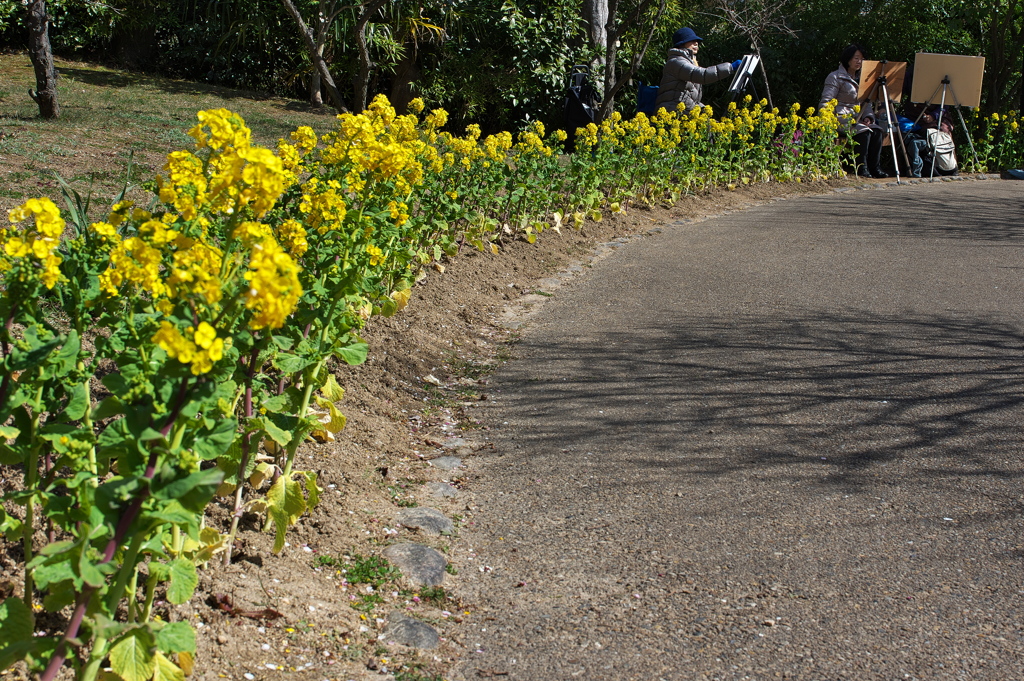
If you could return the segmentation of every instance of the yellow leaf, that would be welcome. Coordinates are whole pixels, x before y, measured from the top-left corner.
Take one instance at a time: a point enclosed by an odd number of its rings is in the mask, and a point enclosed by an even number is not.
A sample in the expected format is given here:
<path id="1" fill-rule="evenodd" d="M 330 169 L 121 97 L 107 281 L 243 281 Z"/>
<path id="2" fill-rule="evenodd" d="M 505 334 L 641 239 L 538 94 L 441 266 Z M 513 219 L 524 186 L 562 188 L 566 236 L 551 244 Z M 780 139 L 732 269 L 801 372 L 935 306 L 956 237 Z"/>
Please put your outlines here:
<path id="1" fill-rule="evenodd" d="M 183 670 L 185 676 L 191 676 L 194 668 L 194 658 L 192 654 L 187 652 L 180 652 L 176 654 L 179 667 Z"/>
<path id="2" fill-rule="evenodd" d="M 231 495 L 235 490 L 237 485 L 225 482 L 218 487 L 216 492 L 216 496 L 221 497 L 227 497 Z"/>
<path id="3" fill-rule="evenodd" d="M 184 681 L 185 675 L 184 671 L 168 659 L 162 653 L 157 652 L 155 656 L 156 665 L 153 677 L 153 681 Z"/>
<path id="4" fill-rule="evenodd" d="M 324 386 L 320 388 L 320 393 L 326 399 L 332 402 L 336 402 L 343 399 L 345 391 L 338 383 L 333 374 L 330 374 Z M 394 293 L 391 297 L 394 298 Z"/>
<path id="5" fill-rule="evenodd" d="M 318 397 L 316 401 L 319 406 L 328 410 L 329 416 L 328 420 L 321 419 L 321 422 L 325 423 L 325 430 L 332 434 L 340 432 L 345 426 L 347 421 L 346 417 L 337 409 L 333 402 Z"/>
<path id="6" fill-rule="evenodd" d="M 250 483 L 254 489 L 259 489 L 266 481 L 272 477 L 273 471 L 273 467 L 266 463 L 258 463 L 249 478 Z"/>
<path id="7" fill-rule="evenodd" d="M 396 291 L 391 293 L 390 297 L 394 300 L 397 305 L 396 311 L 400 311 L 406 307 L 410 300 L 411 296 L 411 288 L 400 291 Z"/>
<path id="8" fill-rule="evenodd" d="M 490 243 L 490 248 L 493 254 L 497 254 L 499 253 L 499 249 L 497 245 L 493 243 Z"/>
<path id="9" fill-rule="evenodd" d="M 284 548 L 286 532 L 289 527 L 294 524 L 307 508 L 306 500 L 302 493 L 301 486 L 295 481 L 281 475 L 268 492 L 267 497 L 267 511 L 274 523 L 276 531 L 274 545 L 272 550 L 276 555 Z"/>

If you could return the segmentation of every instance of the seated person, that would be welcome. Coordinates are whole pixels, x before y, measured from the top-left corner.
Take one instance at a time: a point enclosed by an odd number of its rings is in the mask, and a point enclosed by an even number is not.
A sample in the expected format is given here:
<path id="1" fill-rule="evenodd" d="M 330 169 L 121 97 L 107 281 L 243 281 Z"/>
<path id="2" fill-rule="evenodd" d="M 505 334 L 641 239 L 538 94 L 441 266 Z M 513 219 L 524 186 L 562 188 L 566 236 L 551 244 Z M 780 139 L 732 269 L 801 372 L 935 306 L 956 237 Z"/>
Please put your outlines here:
<path id="1" fill-rule="evenodd" d="M 904 139 L 910 165 L 911 176 L 918 178 L 924 175 L 932 176 L 932 167 L 934 159 L 934 175 L 958 175 L 958 166 L 955 154 L 955 144 L 952 137 L 952 126 L 947 117 L 943 116 L 940 130 L 938 123 L 938 111 L 923 113 L 920 122 Z"/>
<path id="2" fill-rule="evenodd" d="M 858 45 L 852 43 L 841 52 L 839 68 L 828 75 L 825 82 L 819 104 L 819 109 L 832 100 L 836 100 L 835 113 L 844 129 L 852 128 L 856 159 L 856 173 L 863 177 L 889 177 L 880 165 L 880 156 L 883 138 L 883 129 L 876 123 L 873 111 L 869 103 L 860 103 L 858 99 L 858 86 L 861 66 L 865 58 L 865 49 Z M 857 105 L 861 106 L 859 116 L 855 111 Z"/>

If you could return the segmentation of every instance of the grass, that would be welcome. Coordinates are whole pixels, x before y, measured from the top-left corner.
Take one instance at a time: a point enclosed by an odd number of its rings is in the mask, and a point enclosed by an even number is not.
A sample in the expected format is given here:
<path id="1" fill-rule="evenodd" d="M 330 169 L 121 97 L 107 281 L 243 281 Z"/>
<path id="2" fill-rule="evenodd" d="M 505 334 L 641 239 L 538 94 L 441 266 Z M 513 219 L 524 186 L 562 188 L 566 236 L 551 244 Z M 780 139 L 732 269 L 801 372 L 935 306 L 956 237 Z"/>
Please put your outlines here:
<path id="1" fill-rule="evenodd" d="M 137 168 L 131 182 L 148 180 L 161 171 L 167 153 L 192 146 L 193 140 L 185 134 L 194 124 L 196 111 L 224 107 L 241 114 L 253 132 L 253 143 L 276 148 L 276 141 L 301 125 L 310 125 L 319 135 L 334 127 L 333 109 L 314 110 L 302 101 L 263 96 L 252 92 L 121 71 L 98 65 L 57 59 L 60 120 L 39 119 L 37 105 L 28 97 L 27 90 L 35 87 L 35 76 L 26 53 L 0 54 L 0 146 L 0 215 L 29 197 L 48 196 L 61 206 L 58 186 L 52 176 L 56 171 L 84 195 L 91 187 L 98 206 L 106 207 L 109 198 L 119 191 L 124 181 L 130 153 Z"/>

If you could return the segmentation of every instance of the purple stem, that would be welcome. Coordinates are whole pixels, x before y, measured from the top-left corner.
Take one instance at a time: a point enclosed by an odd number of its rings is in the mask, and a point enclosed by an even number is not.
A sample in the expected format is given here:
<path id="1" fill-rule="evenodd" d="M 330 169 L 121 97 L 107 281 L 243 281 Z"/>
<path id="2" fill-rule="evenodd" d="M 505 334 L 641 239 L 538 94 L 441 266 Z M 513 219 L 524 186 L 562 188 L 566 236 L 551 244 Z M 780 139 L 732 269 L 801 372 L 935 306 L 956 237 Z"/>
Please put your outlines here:
<path id="1" fill-rule="evenodd" d="M 252 385 L 259 353 L 258 346 L 253 348 L 246 376 L 246 387 L 244 395 L 244 414 L 246 419 L 253 417 Z M 229 543 L 225 551 L 224 567 L 228 567 L 231 561 L 232 547 L 239 520 L 242 516 L 241 491 L 237 491 L 236 496 L 236 502 L 232 518 L 232 523 L 229 535 Z M 244 477 L 250 453 L 250 440 L 251 434 L 246 424 L 242 442 L 242 454 L 237 475 L 239 488 L 244 485 Z"/>
<path id="2" fill-rule="evenodd" d="M 67 629 L 42 675 L 39 681 L 53 681 L 66 660 L 68 642 L 77 636 L 89 603 L 97 587 L 87 586 L 79 595 Z M 116 528 L 115 533 L 106 546 L 100 564 L 104 564 L 113 559 L 117 549 L 123 542 L 149 494 L 148 485 L 131 503 L 121 516 Z M 170 414 L 167 422 L 160 432 L 166 437 L 170 432 L 181 410 L 184 406 L 188 390 L 189 378 L 182 381 L 175 406 Z M 153 478 L 157 461 L 157 451 L 152 449 L 143 477 L 147 481 Z"/>

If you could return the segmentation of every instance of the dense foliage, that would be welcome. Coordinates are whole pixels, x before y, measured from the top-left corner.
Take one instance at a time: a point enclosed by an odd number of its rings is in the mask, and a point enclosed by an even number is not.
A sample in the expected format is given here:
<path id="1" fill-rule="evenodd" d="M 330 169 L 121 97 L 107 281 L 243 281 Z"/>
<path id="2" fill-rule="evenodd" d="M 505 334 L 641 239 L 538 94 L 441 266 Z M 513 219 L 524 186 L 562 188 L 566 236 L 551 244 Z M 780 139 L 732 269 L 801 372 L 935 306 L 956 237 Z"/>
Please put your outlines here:
<path id="1" fill-rule="evenodd" d="M 510 128 L 529 118 L 560 125 L 561 101 L 570 67 L 595 58 L 585 32 L 580 0 L 430 0 L 414 3 L 397 0 L 372 13 L 366 28 L 369 64 L 369 93 L 386 93 L 402 108 L 405 90 L 447 110 L 458 124 L 479 123 L 488 133 Z M 299 96 L 307 91 L 312 72 L 305 46 L 279 0 L 112 0 L 102 3 L 85 0 L 49 0 L 53 22 L 51 37 L 58 55 L 79 54 L 165 74 Z M 869 3 L 828 0 L 778 0 L 771 8 L 784 30 L 768 30 L 760 37 L 775 104 L 816 103 L 824 76 L 836 66 L 840 49 L 851 41 L 865 45 L 870 57 L 909 61 L 919 51 L 987 56 L 984 109 L 988 112 L 1022 109 L 1021 67 L 1024 56 L 1024 0 L 883 0 Z M 705 7 L 688 7 L 671 0 L 637 76 L 640 81 L 657 84 L 670 34 L 682 23 L 693 24 L 707 40 L 702 62 L 730 61 L 750 50 L 749 40 L 722 12 L 736 0 L 706 0 Z M 353 36 L 363 3 L 344 7 L 327 29 L 325 53 L 342 93 L 350 102 L 361 59 Z M 19 0 L 0 0 L 0 39 L 7 48 L 25 45 Z M 623 36 L 619 58 L 625 65 L 642 46 L 646 23 Z M 313 19 L 329 0 L 296 0 L 297 7 Z M 634 88 L 628 88 L 617 104 L 624 113 L 632 112 Z M 624 16 L 633 4 L 624 0 L 619 10 Z"/>

